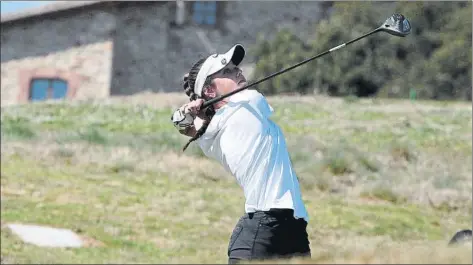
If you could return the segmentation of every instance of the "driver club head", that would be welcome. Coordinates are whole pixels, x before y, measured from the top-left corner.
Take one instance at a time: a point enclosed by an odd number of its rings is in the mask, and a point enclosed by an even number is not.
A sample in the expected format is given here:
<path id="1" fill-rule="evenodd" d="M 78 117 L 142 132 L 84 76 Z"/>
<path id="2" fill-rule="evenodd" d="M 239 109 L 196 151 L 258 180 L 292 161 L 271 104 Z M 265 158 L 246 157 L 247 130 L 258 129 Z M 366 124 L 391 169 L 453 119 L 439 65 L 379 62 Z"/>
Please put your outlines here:
<path id="1" fill-rule="evenodd" d="M 410 34 L 411 30 L 411 26 L 410 23 L 406 17 L 401 14 L 393 14 L 392 16 L 387 19 L 379 29 L 388 33 L 395 36 L 404 37 Z"/>

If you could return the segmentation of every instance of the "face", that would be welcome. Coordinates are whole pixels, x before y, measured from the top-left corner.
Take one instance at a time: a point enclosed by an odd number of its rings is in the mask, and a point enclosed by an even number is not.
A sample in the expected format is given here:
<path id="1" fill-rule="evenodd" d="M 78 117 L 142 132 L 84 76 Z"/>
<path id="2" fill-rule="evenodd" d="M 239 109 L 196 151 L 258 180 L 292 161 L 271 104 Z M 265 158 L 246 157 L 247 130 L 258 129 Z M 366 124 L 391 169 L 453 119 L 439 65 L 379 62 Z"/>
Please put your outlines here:
<path id="1" fill-rule="evenodd" d="M 242 73 L 242 70 L 231 63 L 230 62 L 227 66 L 211 76 L 210 77 L 212 81 L 210 85 L 204 90 L 204 94 L 208 97 L 211 98 L 225 94 L 245 85 L 246 85 L 246 79 Z"/>

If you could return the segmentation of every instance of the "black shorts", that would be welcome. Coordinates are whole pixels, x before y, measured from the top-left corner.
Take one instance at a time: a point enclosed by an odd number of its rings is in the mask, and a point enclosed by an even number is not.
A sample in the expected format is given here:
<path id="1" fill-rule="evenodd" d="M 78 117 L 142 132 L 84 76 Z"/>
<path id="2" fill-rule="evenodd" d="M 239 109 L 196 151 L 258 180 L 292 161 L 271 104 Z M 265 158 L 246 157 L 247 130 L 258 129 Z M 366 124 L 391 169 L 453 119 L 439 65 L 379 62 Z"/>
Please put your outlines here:
<path id="1" fill-rule="evenodd" d="M 277 209 L 266 212 L 258 212 L 246 214 L 240 219 L 235 227 L 230 239 L 228 250 L 229 264 L 234 264 L 240 261 L 287 258 L 300 257 L 310 257 L 310 244 L 306 230 L 307 226 L 307 222 L 303 219 L 295 219 L 293 215 L 293 210 L 287 209 Z"/>

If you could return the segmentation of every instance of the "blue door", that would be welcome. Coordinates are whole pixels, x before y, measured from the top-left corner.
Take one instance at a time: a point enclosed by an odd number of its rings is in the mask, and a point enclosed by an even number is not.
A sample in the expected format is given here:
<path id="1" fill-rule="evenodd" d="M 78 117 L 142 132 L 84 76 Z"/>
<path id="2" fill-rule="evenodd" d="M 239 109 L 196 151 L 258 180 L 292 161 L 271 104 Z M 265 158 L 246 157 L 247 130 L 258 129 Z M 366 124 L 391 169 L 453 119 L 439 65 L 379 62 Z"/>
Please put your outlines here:
<path id="1" fill-rule="evenodd" d="M 193 18 L 195 23 L 202 24 L 215 25 L 216 23 L 216 11 L 217 7 L 215 1 L 210 1 L 208 2 L 194 2 L 194 9 Z"/>
<path id="2" fill-rule="evenodd" d="M 207 24 L 211 25 L 215 25 L 216 23 L 216 2 L 208 2 L 207 5 L 207 12 L 206 20 Z"/>
<path id="3" fill-rule="evenodd" d="M 195 23 L 202 24 L 203 22 L 203 13 L 202 15 L 203 4 L 200 2 L 195 2 L 194 4 L 194 8 L 193 19 Z"/>

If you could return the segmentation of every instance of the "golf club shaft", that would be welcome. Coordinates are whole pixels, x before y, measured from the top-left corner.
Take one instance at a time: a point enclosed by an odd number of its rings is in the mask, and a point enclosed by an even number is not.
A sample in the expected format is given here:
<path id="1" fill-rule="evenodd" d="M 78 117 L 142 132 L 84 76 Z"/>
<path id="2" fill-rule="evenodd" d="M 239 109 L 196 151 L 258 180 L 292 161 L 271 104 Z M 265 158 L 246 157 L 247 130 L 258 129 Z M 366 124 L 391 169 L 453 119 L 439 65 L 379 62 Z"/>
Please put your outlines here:
<path id="1" fill-rule="evenodd" d="M 269 79 L 284 73 L 293 69 L 309 62 L 323 56 L 348 45 L 364 38 L 380 31 L 380 28 L 378 28 L 364 35 L 342 44 L 332 48 L 326 51 L 305 60 L 285 69 L 279 71 L 261 79 L 255 82 L 249 84 L 243 87 L 237 89 L 231 92 L 212 99 L 204 102 L 200 109 L 204 109 L 213 104 L 221 100 L 237 93 L 248 88 L 256 85 Z"/>

